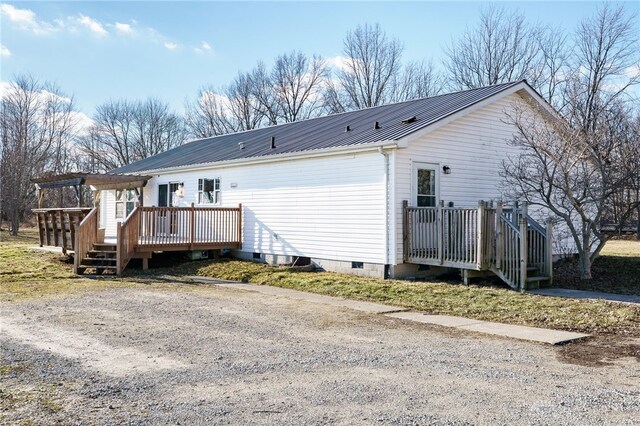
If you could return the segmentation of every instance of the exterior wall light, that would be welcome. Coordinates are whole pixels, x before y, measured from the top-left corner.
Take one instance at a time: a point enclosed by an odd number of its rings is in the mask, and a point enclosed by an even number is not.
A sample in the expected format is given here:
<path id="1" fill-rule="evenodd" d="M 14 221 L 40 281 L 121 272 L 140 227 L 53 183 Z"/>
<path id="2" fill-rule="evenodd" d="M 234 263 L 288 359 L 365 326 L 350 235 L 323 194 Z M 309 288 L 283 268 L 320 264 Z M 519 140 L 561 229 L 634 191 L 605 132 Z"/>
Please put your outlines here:
<path id="1" fill-rule="evenodd" d="M 449 166 L 445 165 L 442 169 L 444 174 L 450 174 L 451 172 L 451 168 Z"/>

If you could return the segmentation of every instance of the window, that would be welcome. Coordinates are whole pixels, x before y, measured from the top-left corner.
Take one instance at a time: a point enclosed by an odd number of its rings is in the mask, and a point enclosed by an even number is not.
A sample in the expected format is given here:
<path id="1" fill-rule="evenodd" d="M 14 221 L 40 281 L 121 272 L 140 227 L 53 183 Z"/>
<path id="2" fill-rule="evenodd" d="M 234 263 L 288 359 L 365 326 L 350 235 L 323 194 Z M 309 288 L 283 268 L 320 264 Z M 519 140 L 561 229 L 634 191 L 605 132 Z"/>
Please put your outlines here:
<path id="1" fill-rule="evenodd" d="M 436 171 L 431 169 L 417 169 L 417 207 L 435 207 L 437 202 L 436 185 Z"/>
<path id="2" fill-rule="evenodd" d="M 203 179 L 198 179 L 198 204 L 220 204 L 220 178 L 210 179 Z"/>
<path id="3" fill-rule="evenodd" d="M 116 190 L 116 201 L 115 205 L 116 209 L 116 219 L 122 219 L 129 215 L 133 210 L 138 199 L 137 190 L 133 189 L 129 189 L 125 190 Z"/>
<path id="4" fill-rule="evenodd" d="M 181 200 L 184 196 L 184 184 L 177 182 L 172 182 L 168 184 L 158 184 L 158 207 L 179 207 Z"/>

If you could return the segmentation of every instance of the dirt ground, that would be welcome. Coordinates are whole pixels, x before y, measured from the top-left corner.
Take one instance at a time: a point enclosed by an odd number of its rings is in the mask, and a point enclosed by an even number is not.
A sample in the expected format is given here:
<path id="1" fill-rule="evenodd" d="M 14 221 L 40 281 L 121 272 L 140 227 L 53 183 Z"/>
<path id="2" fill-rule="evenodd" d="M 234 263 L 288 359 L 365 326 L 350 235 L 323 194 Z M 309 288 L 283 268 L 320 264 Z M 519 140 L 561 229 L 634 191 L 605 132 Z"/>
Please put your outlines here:
<path id="1" fill-rule="evenodd" d="M 640 414 L 640 367 L 637 341 L 622 342 L 619 336 L 608 348 L 606 336 L 594 343 L 554 347 L 453 331 L 317 304 L 225 288 L 165 284 L 153 286 L 137 286 L 0 304 L 0 424 L 449 424 L 636 424 Z"/>

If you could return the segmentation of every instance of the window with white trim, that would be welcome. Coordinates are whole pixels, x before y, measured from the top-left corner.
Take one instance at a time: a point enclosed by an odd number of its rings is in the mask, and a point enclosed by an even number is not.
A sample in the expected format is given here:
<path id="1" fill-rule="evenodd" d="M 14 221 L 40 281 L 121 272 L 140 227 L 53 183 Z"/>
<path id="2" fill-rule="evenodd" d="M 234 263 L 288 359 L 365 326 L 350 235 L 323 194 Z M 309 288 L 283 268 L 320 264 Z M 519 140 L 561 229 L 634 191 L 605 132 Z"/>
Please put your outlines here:
<path id="1" fill-rule="evenodd" d="M 210 179 L 202 178 L 198 180 L 198 204 L 220 204 L 220 178 Z"/>
<path id="2" fill-rule="evenodd" d="M 116 219 L 122 219 L 129 215 L 133 210 L 138 199 L 138 195 L 136 189 L 129 189 L 125 190 L 116 190 L 115 215 Z"/>

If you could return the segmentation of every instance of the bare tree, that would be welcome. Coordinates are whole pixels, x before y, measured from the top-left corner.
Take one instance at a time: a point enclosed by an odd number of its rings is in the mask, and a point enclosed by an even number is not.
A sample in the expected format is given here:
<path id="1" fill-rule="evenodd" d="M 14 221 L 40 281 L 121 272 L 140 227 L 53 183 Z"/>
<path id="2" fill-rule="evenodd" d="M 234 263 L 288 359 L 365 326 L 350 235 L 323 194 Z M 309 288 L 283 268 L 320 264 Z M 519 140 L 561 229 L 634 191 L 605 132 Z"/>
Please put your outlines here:
<path id="1" fill-rule="evenodd" d="M 271 78 L 272 87 L 275 97 L 280 122 L 290 122 L 307 119 L 311 117 L 318 112 L 319 108 L 321 93 L 327 73 L 327 69 L 324 60 L 318 56 L 308 57 L 300 52 L 294 52 L 280 56 L 276 59 Z"/>
<path id="2" fill-rule="evenodd" d="M 394 79 L 400 73 L 401 67 L 402 44 L 396 39 L 389 39 L 379 24 L 358 26 L 353 32 L 349 32 L 344 41 L 344 55 L 346 59 L 343 69 L 337 71 L 337 84 L 329 85 L 326 95 L 328 109 L 332 112 L 365 108 L 384 104 L 393 98 Z"/>
<path id="3" fill-rule="evenodd" d="M 259 62 L 256 68 L 251 73 L 251 77 L 253 93 L 258 104 L 258 108 L 263 115 L 268 125 L 273 125 L 277 124 L 281 115 L 280 105 L 276 91 L 275 92 L 271 73 L 267 70 L 265 65 L 263 62 Z"/>
<path id="4" fill-rule="evenodd" d="M 35 201 L 35 187 L 30 180 L 37 175 L 42 175 L 46 170 L 63 171 L 66 159 L 64 155 L 74 136 L 76 123 L 73 115 L 74 109 L 73 99 L 66 96 L 53 85 L 39 82 L 30 76 L 18 76 L 11 84 L 1 100 L 0 129 L 0 192 L 2 197 L 0 203 L 0 217 L 6 217 L 10 224 L 12 235 L 17 235 L 22 220 L 26 217 L 29 208 Z"/>
<path id="5" fill-rule="evenodd" d="M 83 152 L 90 158 L 100 171 L 107 171 L 159 153 L 180 145 L 184 142 L 186 133 L 182 118 L 170 110 L 168 105 L 156 99 L 149 99 L 145 101 L 131 102 L 126 100 L 118 101 L 108 101 L 97 108 L 94 117 L 94 123 L 90 128 L 87 135 L 80 139 L 79 144 Z"/>
<path id="6" fill-rule="evenodd" d="M 230 133 L 234 131 L 229 120 L 225 98 L 214 90 L 210 88 L 204 88 L 199 90 L 196 101 L 186 103 L 186 124 L 192 136 L 196 138 L 203 138 Z"/>
<path id="7" fill-rule="evenodd" d="M 508 13 L 505 9 L 492 6 L 481 11 L 478 27 L 469 29 L 446 49 L 444 66 L 448 73 L 451 85 L 457 89 L 468 89 L 523 79 L 527 79 L 535 88 L 541 76 L 539 52 L 540 30 L 526 23 L 524 15 L 516 13 Z"/>
<path id="8" fill-rule="evenodd" d="M 219 90 L 212 88 L 204 88 L 199 91 L 197 101 L 186 104 L 186 124 L 192 136 L 202 138 L 258 128 L 262 126 L 265 120 L 265 110 L 256 94 L 253 74 L 240 72 L 231 84 Z"/>
<path id="9" fill-rule="evenodd" d="M 593 18 L 586 20 L 580 25 L 576 35 L 576 48 L 572 60 L 576 71 L 567 78 L 566 86 L 561 92 L 564 106 L 562 118 L 549 117 L 543 110 L 533 115 L 517 107 L 509 120 L 518 128 L 512 144 L 520 149 L 520 154 L 512 157 L 504 163 L 503 177 L 512 197 L 525 199 L 529 202 L 550 209 L 568 229 L 577 249 L 580 261 L 580 276 L 584 279 L 591 278 L 591 265 L 611 235 L 603 231 L 602 226 L 605 220 L 615 217 L 614 232 L 625 225 L 639 207 L 640 159 L 640 146 L 629 102 L 628 88 L 638 82 L 638 76 L 629 72 L 629 68 L 636 63 L 638 37 L 633 16 L 627 16 L 623 8 L 614 8 L 604 5 Z M 625 192 L 636 196 L 625 196 Z"/>
<path id="10" fill-rule="evenodd" d="M 438 94 L 442 91 L 444 84 L 442 76 L 435 70 L 432 62 L 423 61 L 421 62 L 413 62 L 405 65 L 399 75 L 395 76 L 394 87 L 392 94 L 392 100 L 396 102 L 433 96 Z"/>

